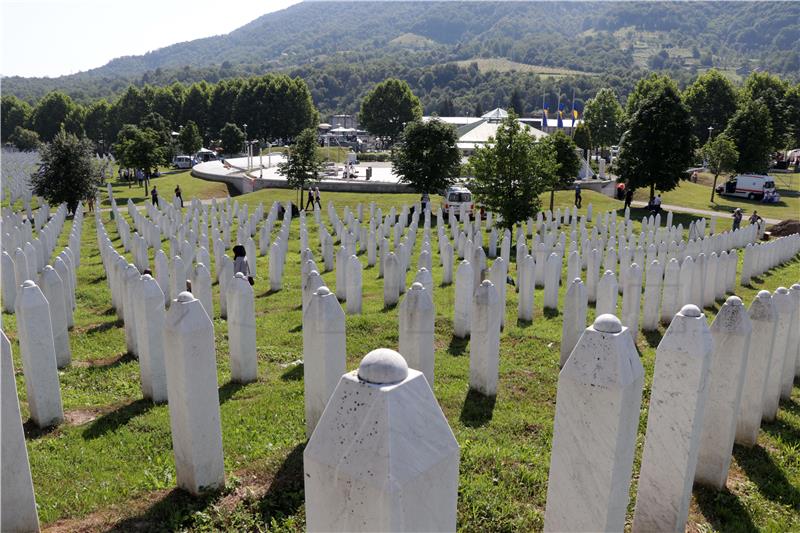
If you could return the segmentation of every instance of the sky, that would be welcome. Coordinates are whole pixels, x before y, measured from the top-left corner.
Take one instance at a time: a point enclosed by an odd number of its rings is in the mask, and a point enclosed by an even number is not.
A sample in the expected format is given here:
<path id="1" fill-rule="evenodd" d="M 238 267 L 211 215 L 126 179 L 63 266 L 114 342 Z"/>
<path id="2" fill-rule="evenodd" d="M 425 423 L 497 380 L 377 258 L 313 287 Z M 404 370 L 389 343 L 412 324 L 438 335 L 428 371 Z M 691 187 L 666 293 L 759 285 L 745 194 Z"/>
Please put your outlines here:
<path id="1" fill-rule="evenodd" d="M 0 0 L 1 46 L 0 74 L 4 76 L 56 76 L 70 74 L 102 66 L 112 59 L 127 55 L 137 55 L 172 44 L 230 32 L 264 14 L 286 8 L 300 0 Z"/>

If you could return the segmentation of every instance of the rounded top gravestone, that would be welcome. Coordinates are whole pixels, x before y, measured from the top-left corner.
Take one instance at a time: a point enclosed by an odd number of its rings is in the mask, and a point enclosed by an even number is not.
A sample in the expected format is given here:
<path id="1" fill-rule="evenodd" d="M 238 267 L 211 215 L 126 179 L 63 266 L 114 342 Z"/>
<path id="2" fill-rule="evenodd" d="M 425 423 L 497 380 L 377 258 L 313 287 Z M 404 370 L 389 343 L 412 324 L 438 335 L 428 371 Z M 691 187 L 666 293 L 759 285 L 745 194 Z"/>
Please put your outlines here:
<path id="1" fill-rule="evenodd" d="M 593 324 L 593 328 L 597 331 L 603 333 L 618 333 L 622 331 L 622 324 L 618 318 L 611 314 L 602 314 L 596 318 Z"/>
<path id="2" fill-rule="evenodd" d="M 402 355 L 393 350 L 385 348 L 380 348 L 370 352 L 364 357 L 359 366 L 358 373 L 358 377 L 362 380 L 374 384 L 391 384 L 398 383 L 406 379 L 408 375 L 408 366 Z"/>
<path id="3" fill-rule="evenodd" d="M 700 309 L 696 305 L 692 304 L 688 304 L 681 307 L 680 314 L 687 317 L 696 318 L 700 317 L 702 313 Z"/>

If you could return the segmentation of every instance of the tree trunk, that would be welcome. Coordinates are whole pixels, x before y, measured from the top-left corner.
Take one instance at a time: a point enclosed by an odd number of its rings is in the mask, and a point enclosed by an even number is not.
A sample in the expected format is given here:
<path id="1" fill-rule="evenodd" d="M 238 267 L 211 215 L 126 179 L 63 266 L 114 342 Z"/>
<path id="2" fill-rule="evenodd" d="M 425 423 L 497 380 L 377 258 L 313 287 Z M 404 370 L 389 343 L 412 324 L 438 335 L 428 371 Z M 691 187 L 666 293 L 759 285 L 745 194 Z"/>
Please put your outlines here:
<path id="1" fill-rule="evenodd" d="M 655 194 L 654 183 L 651 183 L 650 188 L 650 197 L 651 203 L 654 198 L 655 198 Z"/>
<path id="2" fill-rule="evenodd" d="M 551 188 L 550 201 L 550 208 L 551 214 L 554 210 L 554 196 L 555 188 L 553 188 L 552 190 Z"/>
<path id="3" fill-rule="evenodd" d="M 711 202 L 714 202 L 715 192 L 718 177 L 719 173 L 715 174 L 712 188 L 711 195 Z"/>

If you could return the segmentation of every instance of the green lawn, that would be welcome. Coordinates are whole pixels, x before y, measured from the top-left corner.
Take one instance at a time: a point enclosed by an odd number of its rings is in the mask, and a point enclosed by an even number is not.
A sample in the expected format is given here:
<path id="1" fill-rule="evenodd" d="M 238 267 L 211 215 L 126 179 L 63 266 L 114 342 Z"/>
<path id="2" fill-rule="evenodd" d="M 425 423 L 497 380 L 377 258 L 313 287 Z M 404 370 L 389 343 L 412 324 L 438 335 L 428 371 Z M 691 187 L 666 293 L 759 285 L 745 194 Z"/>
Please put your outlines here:
<path id="1" fill-rule="evenodd" d="M 792 218 L 796 219 L 800 218 L 800 174 L 774 174 L 776 186 L 781 196 L 781 201 L 776 204 L 764 204 L 758 201 L 752 201 L 742 198 L 735 198 L 716 195 L 714 202 L 710 202 L 711 188 L 713 176 L 703 173 L 697 183 L 683 181 L 676 189 L 662 194 L 663 202 L 666 204 L 699 209 L 719 211 L 721 217 L 726 216 L 739 206 L 747 216 L 755 210 L 763 216 L 780 220 Z M 649 190 L 641 189 L 635 193 L 635 200 L 647 201 L 649 194 Z M 718 185 L 725 182 L 727 178 L 719 177 Z"/>
<path id="2" fill-rule="evenodd" d="M 206 199 L 216 197 L 224 197 L 229 195 L 227 186 L 223 183 L 204 180 L 191 176 L 191 170 L 184 170 L 180 171 L 164 169 L 161 176 L 150 180 L 150 187 L 155 186 L 161 196 L 169 199 L 173 197 L 175 187 L 180 185 L 184 199 L 193 198 Z M 142 203 L 150 198 L 149 191 L 135 183 L 131 184 L 121 180 L 115 175 L 111 182 L 114 196 L 117 201 L 118 206 L 124 206 L 129 198 L 136 204 Z M 109 206 L 106 189 L 102 188 L 101 197 L 103 198 L 102 205 Z"/>
<path id="3" fill-rule="evenodd" d="M 154 406 L 140 398 L 138 361 L 126 355 L 123 326 L 115 316 L 97 248 L 93 217 L 85 218 L 74 330 L 70 334 L 74 363 L 59 374 L 68 423 L 49 431 L 39 431 L 26 423 L 26 433 L 41 522 L 46 526 L 57 525 L 60 530 L 177 530 L 257 530 L 300 531 L 304 528 L 302 451 L 305 441 L 302 370 L 295 362 L 302 357 L 298 223 L 293 221 L 283 291 L 269 293 L 267 257 L 257 258 L 256 304 L 259 381 L 244 386 L 231 383 L 225 321 L 214 319 L 227 484 L 224 490 L 195 499 L 176 489 L 167 405 Z M 559 313 L 542 313 L 542 289 L 537 289 L 533 323 L 516 322 L 517 296 L 509 289 L 505 329 L 501 336 L 499 393 L 495 400 L 468 392 L 469 343 L 452 337 L 453 288 L 438 286 L 442 273 L 434 256 L 436 320 L 436 377 L 434 391 L 461 447 L 458 523 L 463 531 L 529 531 L 542 530 L 557 382 L 561 320 Z M 690 518 L 692 531 L 800 530 L 800 389 L 794 388 L 792 400 L 782 403 L 777 421 L 764 426 L 757 446 L 750 450 L 736 446 L 727 491 L 695 489 Z M 366 353 L 377 347 L 398 347 L 397 308 L 384 309 L 377 268 L 364 268 L 364 315 L 347 317 L 347 367 L 352 370 Z M 643 441 L 654 356 L 662 332 L 638 336 L 637 342 L 646 371 L 636 470 Z M 758 289 L 790 284 L 800 279 L 800 259 L 786 264 L 736 292 L 749 304 Z M 416 195 L 367 195 L 326 193 L 322 201 L 333 200 L 340 214 L 345 205 L 374 201 L 383 208 L 417 200 Z M 23 418 L 28 418 L 14 315 L 3 314 L 3 326 L 12 343 Z M 266 190 L 237 198 L 252 205 L 294 198 L 292 190 Z M 595 212 L 621 203 L 585 192 L 584 203 L 595 202 Z M 107 212 L 102 217 L 117 249 L 122 246 Z M 316 224 L 309 220 L 310 240 L 319 259 Z M 571 193 L 558 193 L 557 206 L 571 202 Z M 323 275 L 334 289 L 334 272 Z M 218 286 L 214 284 L 214 303 L 218 313 Z M 718 306 L 705 310 L 711 320 Z"/>

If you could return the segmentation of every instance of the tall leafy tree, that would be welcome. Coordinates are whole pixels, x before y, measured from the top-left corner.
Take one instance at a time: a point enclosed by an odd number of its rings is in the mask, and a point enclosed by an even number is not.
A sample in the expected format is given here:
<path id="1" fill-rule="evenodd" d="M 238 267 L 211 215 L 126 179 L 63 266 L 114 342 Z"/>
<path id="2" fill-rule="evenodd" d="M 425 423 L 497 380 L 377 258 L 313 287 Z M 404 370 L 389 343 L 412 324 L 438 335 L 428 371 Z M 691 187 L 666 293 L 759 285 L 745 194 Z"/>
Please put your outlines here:
<path id="1" fill-rule="evenodd" d="M 721 133 L 725 128 L 729 120 L 737 110 L 738 96 L 736 89 L 728 78 L 715 69 L 711 69 L 698 76 L 694 83 L 687 87 L 683 94 L 684 101 L 688 107 L 693 121 L 693 132 L 701 144 L 709 139 L 709 127 L 713 128 L 712 132 Z"/>
<path id="2" fill-rule="evenodd" d="M 580 122 L 574 130 L 573 139 L 577 147 L 583 150 L 583 157 L 586 158 L 588 154 L 588 150 L 590 150 L 592 146 L 591 132 L 584 122 Z"/>
<path id="3" fill-rule="evenodd" d="M 586 102 L 583 119 L 590 132 L 591 139 L 595 147 L 604 148 L 614 145 L 618 143 L 622 132 L 624 117 L 624 113 L 615 93 L 612 88 L 603 88 L 591 99 Z"/>
<path id="4" fill-rule="evenodd" d="M 67 120 L 75 105 L 70 97 L 60 92 L 53 92 L 48 94 L 38 102 L 33 111 L 32 120 L 33 130 L 37 132 L 43 141 L 48 142 L 52 140 L 60 130 Z"/>
<path id="5" fill-rule="evenodd" d="M 522 96 L 518 88 L 514 88 L 510 97 L 509 106 L 518 116 L 522 116 L 524 111 L 524 106 Z"/>
<path id="6" fill-rule="evenodd" d="M 11 135 L 14 134 L 17 127 L 26 127 L 32 113 L 32 108 L 28 103 L 12 95 L 3 95 L 0 101 L 0 135 L 2 142 L 6 142 Z"/>
<path id="7" fill-rule="evenodd" d="M 556 155 L 544 145 L 536 142 L 523 128 L 512 112 L 509 117 L 504 119 L 497 131 L 497 135 L 488 146 L 478 148 L 470 159 L 470 165 L 476 178 L 469 184 L 476 197 L 487 209 L 500 215 L 501 219 L 498 223 L 501 227 L 511 229 L 513 225 L 535 215 L 541 206 L 539 196 L 555 178 L 557 171 Z"/>
<path id="8" fill-rule="evenodd" d="M 270 140 L 280 138 L 285 140 L 293 138 L 306 128 L 317 127 L 319 116 L 311 98 L 311 94 L 305 82 L 299 78 L 291 78 L 285 75 L 268 74 L 264 76 L 246 80 L 239 90 L 233 105 L 235 124 L 250 124 L 247 132 L 249 137 Z"/>
<path id="9" fill-rule="evenodd" d="M 20 126 L 16 126 L 13 132 L 8 139 L 15 147 L 21 151 L 31 151 L 38 150 L 41 144 L 40 138 L 35 131 L 24 128 Z"/>
<path id="10" fill-rule="evenodd" d="M 76 135 L 66 132 L 62 129 L 57 133 L 49 144 L 45 146 L 41 153 L 42 164 L 41 169 L 32 175 L 31 180 L 34 194 L 44 197 L 52 206 L 66 201 L 69 212 L 74 213 L 79 202 L 87 199 L 93 195 L 97 186 L 100 182 L 100 177 L 94 166 L 94 150 L 91 142 L 87 139 L 80 139 Z"/>
<path id="11" fill-rule="evenodd" d="M 155 92 L 152 103 L 152 111 L 159 114 L 167 120 L 172 129 L 177 129 L 180 123 L 181 115 L 185 93 L 185 88 L 180 84 L 176 83 L 170 86 L 158 88 Z"/>
<path id="12" fill-rule="evenodd" d="M 788 89 L 788 84 L 776 76 L 767 72 L 753 72 L 746 79 L 742 89 L 742 98 L 745 102 L 760 99 L 765 105 L 770 116 L 772 129 L 771 146 L 773 150 L 787 148 L 786 137 L 789 127 L 787 119 L 789 111 L 786 107 L 786 93 Z"/>
<path id="13" fill-rule="evenodd" d="M 567 188 L 571 186 L 577 177 L 580 170 L 580 162 L 576 154 L 576 145 L 574 141 L 562 131 L 557 131 L 539 142 L 554 154 L 557 165 L 557 169 L 549 186 L 550 192 L 550 210 L 552 211 L 554 207 L 554 196 L 555 190 Z"/>
<path id="14" fill-rule="evenodd" d="M 691 120 L 675 83 L 667 78 L 656 80 L 649 78 L 640 82 L 641 86 L 637 86 L 637 104 L 634 112 L 629 121 L 629 128 L 623 136 L 618 162 L 619 174 L 632 188 L 649 187 L 651 199 L 655 194 L 655 189 L 666 191 L 674 189 L 685 175 L 685 171 L 692 162 L 692 147 Z"/>
<path id="15" fill-rule="evenodd" d="M 223 149 L 226 154 L 236 154 L 240 152 L 246 139 L 242 130 L 234 124 L 229 122 L 224 125 L 220 132 L 220 136 Z"/>
<path id="16" fill-rule="evenodd" d="M 362 126 L 374 135 L 388 138 L 393 145 L 407 124 L 422 117 L 422 107 L 419 100 L 413 93 L 407 82 L 392 78 L 390 78 L 376 85 L 362 100 L 359 121 Z"/>
<path id="17" fill-rule="evenodd" d="M 313 128 L 307 128 L 297 135 L 286 160 L 278 165 L 278 173 L 286 178 L 290 187 L 299 189 L 301 199 L 303 189 L 312 181 L 317 181 L 322 167 L 322 160 L 318 150 L 317 133 Z"/>
<path id="18" fill-rule="evenodd" d="M 416 120 L 407 124 L 392 155 L 393 173 L 399 176 L 401 182 L 411 184 L 418 193 L 434 193 L 445 189 L 459 178 L 461 155 L 456 145 L 457 135 L 454 127 L 439 120 L 424 122 Z"/>
<path id="19" fill-rule="evenodd" d="M 787 139 L 787 146 L 792 148 L 800 146 L 800 82 L 787 89 L 785 100 L 787 131 L 786 137 Z"/>
<path id="20" fill-rule="evenodd" d="M 149 128 L 141 128 L 127 123 L 119 132 L 117 142 L 114 146 L 115 156 L 122 167 L 139 168 L 149 172 L 167 159 L 166 148 L 159 143 L 159 136 L 157 132 Z"/>
<path id="21" fill-rule="evenodd" d="M 192 84 L 187 93 L 184 101 L 181 116 L 181 120 L 185 130 L 190 121 L 194 123 L 201 138 L 200 145 L 206 137 L 208 124 L 210 98 L 209 89 L 209 85 L 204 81 Z"/>
<path id="22" fill-rule="evenodd" d="M 723 133 L 713 138 L 702 147 L 701 152 L 704 159 L 707 162 L 708 168 L 714 175 L 714 180 L 711 193 L 711 202 L 714 201 L 716 186 L 719 175 L 723 173 L 733 171 L 738 161 L 739 155 L 738 151 L 734 142 Z"/>
<path id="23" fill-rule="evenodd" d="M 202 148 L 203 140 L 197 125 L 193 121 L 189 120 L 182 128 L 178 137 L 178 143 L 184 154 L 194 154 Z"/>
<path id="24" fill-rule="evenodd" d="M 734 169 L 739 172 L 754 172 L 765 173 L 769 167 L 771 153 L 773 148 L 772 119 L 768 107 L 761 99 L 745 101 L 731 119 L 725 131 L 725 135 L 735 143 L 739 156 Z"/>
<path id="25" fill-rule="evenodd" d="M 116 136 L 113 132 L 112 127 L 112 109 L 110 104 L 104 100 L 100 100 L 91 104 L 87 110 L 84 119 L 84 128 L 86 136 L 98 145 L 101 145 L 102 150 L 107 151 L 110 147 Z"/>
<path id="26" fill-rule="evenodd" d="M 146 114 L 150 112 L 150 107 L 141 90 L 134 86 L 129 86 L 125 92 L 114 102 L 112 106 L 115 125 L 115 130 L 119 130 L 123 125 L 127 124 L 138 125 L 140 121 Z"/>

